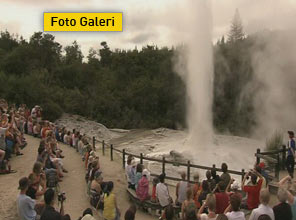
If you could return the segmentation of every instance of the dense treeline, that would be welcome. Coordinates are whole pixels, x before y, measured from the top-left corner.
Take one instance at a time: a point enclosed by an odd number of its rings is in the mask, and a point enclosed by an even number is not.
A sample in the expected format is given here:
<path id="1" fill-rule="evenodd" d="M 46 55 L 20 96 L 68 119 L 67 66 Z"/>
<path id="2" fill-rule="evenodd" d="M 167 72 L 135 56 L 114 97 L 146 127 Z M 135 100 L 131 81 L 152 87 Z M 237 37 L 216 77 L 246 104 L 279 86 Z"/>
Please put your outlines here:
<path id="1" fill-rule="evenodd" d="M 98 121 L 109 127 L 128 128 L 185 127 L 186 103 L 185 86 L 180 77 L 174 72 L 173 64 L 174 48 L 160 48 L 148 45 L 140 50 L 110 50 L 106 42 L 102 42 L 99 50 L 90 49 L 88 56 L 84 58 L 77 42 L 63 48 L 55 39 L 53 35 L 39 32 L 33 34 L 28 41 L 14 36 L 6 31 L 0 33 L 0 92 L 2 97 L 14 103 L 25 103 L 30 106 L 38 104 L 44 107 L 46 118 L 53 120 L 59 117 L 64 112 L 82 115 Z M 239 19 L 235 17 L 227 41 L 223 38 L 214 45 L 214 67 L 215 71 L 214 90 L 214 100 L 213 107 L 215 128 L 221 131 L 229 131 L 233 133 L 247 133 L 254 123 L 251 94 L 244 95 L 244 89 L 252 79 L 252 70 L 250 50 L 253 46 L 252 37 L 244 37 Z"/>

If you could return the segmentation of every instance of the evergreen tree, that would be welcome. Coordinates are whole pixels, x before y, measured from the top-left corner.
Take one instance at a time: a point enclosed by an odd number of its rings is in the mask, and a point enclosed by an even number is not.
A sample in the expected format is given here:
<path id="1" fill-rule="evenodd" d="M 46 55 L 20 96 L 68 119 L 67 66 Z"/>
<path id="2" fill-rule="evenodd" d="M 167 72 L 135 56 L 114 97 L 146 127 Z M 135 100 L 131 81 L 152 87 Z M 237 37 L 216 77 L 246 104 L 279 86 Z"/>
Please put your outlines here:
<path id="1" fill-rule="evenodd" d="M 236 42 L 236 41 L 244 39 L 244 35 L 242 23 L 238 9 L 236 9 L 236 11 L 232 21 L 230 31 L 228 35 L 228 42 Z"/>

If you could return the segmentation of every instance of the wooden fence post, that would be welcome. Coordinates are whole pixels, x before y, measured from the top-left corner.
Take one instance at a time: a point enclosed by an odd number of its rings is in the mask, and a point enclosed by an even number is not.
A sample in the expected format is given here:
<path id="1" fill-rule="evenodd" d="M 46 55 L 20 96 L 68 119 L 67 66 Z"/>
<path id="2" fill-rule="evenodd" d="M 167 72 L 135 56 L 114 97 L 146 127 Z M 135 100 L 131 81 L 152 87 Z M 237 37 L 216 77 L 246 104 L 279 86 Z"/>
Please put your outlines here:
<path id="1" fill-rule="evenodd" d="M 286 160 L 286 145 L 283 145 L 282 148 L 283 152 L 282 153 L 282 169 L 285 170 L 286 166 L 285 168 Z"/>
<path id="2" fill-rule="evenodd" d="M 279 181 L 279 177 L 280 167 L 280 157 L 278 153 L 277 155 L 277 163 L 275 167 L 275 177 L 277 181 Z"/>
<path id="3" fill-rule="evenodd" d="M 143 153 L 140 153 L 140 164 L 143 164 Z"/>
<path id="4" fill-rule="evenodd" d="M 95 136 L 93 136 L 93 141 L 92 139 L 93 144 L 92 142 L 93 146 L 93 150 L 96 151 L 95 145 L 96 139 L 95 141 Z"/>
<path id="5" fill-rule="evenodd" d="M 245 175 L 245 171 L 246 170 L 242 169 L 242 178 L 241 176 L 242 179 L 241 180 L 243 181 Z"/>
<path id="6" fill-rule="evenodd" d="M 190 169 L 191 165 L 190 164 L 190 160 L 188 160 L 187 165 L 187 177 L 189 183 L 190 181 Z"/>
<path id="7" fill-rule="evenodd" d="M 258 165 L 260 162 L 260 157 L 257 156 L 259 153 L 260 155 L 260 149 L 258 148 L 257 147 L 256 163 Z"/>
<path id="8" fill-rule="evenodd" d="M 163 157 L 162 160 L 162 173 L 165 174 L 165 157 Z"/>
<path id="9" fill-rule="evenodd" d="M 111 162 L 112 160 L 113 162 L 113 144 L 111 144 L 110 151 Z"/>
<path id="10" fill-rule="evenodd" d="M 105 143 L 104 139 L 102 142 L 102 152 L 103 154 L 103 150 Z"/>
<path id="11" fill-rule="evenodd" d="M 103 141 L 102 148 L 102 152 L 104 156 L 105 154 L 105 142 Z"/>
<path id="12" fill-rule="evenodd" d="M 125 158 L 126 154 L 125 149 L 122 150 L 123 156 L 122 155 L 123 163 L 123 169 L 125 169 Z"/>

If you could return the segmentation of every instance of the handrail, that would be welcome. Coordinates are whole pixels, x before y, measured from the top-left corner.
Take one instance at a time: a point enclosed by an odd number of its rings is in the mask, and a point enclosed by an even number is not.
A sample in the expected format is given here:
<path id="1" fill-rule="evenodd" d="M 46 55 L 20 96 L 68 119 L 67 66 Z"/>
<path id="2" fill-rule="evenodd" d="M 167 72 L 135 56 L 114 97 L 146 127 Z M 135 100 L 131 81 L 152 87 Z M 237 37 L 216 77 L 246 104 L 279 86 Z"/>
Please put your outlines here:
<path id="1" fill-rule="evenodd" d="M 118 153 L 122 154 L 122 162 L 123 168 L 125 168 L 126 158 L 126 156 L 130 155 L 136 158 L 140 159 L 140 163 L 143 164 L 143 160 L 144 160 L 161 163 L 162 165 L 162 173 L 165 173 L 165 168 L 166 164 L 169 164 L 175 166 L 182 166 L 187 168 L 187 181 L 190 182 L 190 171 L 191 168 L 196 168 L 206 170 L 210 170 L 214 168 L 219 172 L 222 172 L 222 170 L 218 168 L 217 169 L 215 164 L 211 167 L 193 164 L 192 165 L 190 161 L 184 162 L 179 162 L 168 160 L 164 157 L 161 159 L 156 158 L 152 157 L 143 156 L 142 152 L 140 155 L 139 155 L 125 151 L 125 149 L 121 150 L 116 148 L 111 144 L 110 145 L 106 143 L 105 143 L 104 139 L 103 141 L 96 140 L 94 136 L 93 139 L 93 146 L 95 149 L 95 143 L 96 141 L 102 144 L 102 152 L 104 156 L 106 147 L 110 147 L 110 154 L 111 162 L 113 159 L 113 153 L 114 151 Z M 229 170 L 227 171 L 231 174 L 238 175 L 243 179 L 245 172 L 243 168 L 241 171 Z M 171 180 L 178 181 L 182 180 L 181 178 L 166 176 L 166 178 Z M 151 176 L 155 176 L 158 174 L 151 174 Z"/>

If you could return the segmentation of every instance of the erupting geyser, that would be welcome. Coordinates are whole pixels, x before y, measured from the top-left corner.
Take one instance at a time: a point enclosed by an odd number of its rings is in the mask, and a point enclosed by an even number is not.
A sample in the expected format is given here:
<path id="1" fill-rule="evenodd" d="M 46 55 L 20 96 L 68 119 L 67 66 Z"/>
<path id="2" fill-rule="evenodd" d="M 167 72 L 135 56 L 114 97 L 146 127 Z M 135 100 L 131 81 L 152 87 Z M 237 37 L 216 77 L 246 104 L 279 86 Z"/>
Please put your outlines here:
<path id="1" fill-rule="evenodd" d="M 177 72 L 182 75 L 186 85 L 187 93 L 187 107 L 188 105 L 187 119 L 189 131 L 189 136 L 187 144 L 190 146 L 196 146 L 200 147 L 212 145 L 213 141 L 212 111 L 213 89 L 213 64 L 212 41 L 212 25 L 211 4 L 209 1 L 201 0 L 187 0 L 186 3 L 188 7 L 186 7 L 185 17 L 183 17 L 184 26 L 186 26 L 186 34 L 184 37 L 185 48 L 179 55 L 179 62 L 183 63 L 177 68 Z"/>

